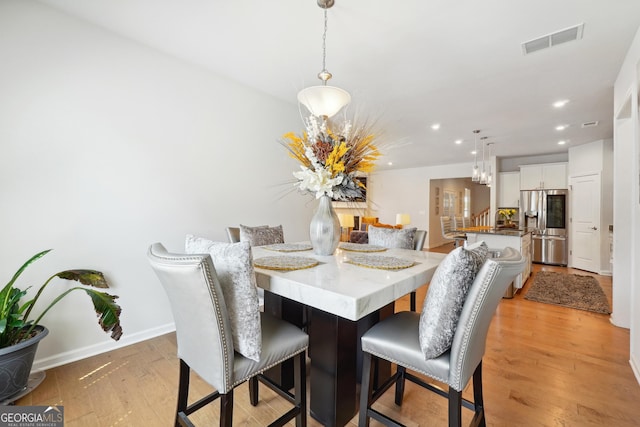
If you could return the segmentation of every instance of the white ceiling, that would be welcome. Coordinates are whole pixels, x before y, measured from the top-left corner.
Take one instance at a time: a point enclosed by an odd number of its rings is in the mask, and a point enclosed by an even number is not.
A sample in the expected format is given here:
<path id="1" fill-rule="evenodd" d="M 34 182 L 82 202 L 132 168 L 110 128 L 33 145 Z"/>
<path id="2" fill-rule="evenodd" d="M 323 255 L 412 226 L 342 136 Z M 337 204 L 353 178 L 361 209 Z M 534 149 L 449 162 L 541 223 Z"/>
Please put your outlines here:
<path id="1" fill-rule="evenodd" d="M 347 113 L 375 117 L 385 140 L 400 146 L 389 151 L 379 169 L 389 168 L 387 161 L 399 168 L 472 161 L 473 129 L 481 129 L 497 156 L 508 157 L 566 152 L 568 147 L 612 137 L 613 84 L 630 43 L 640 25 L 640 1 L 636 0 L 411 0 L 393 1 L 367 0 L 338 0 L 329 13 L 327 44 L 327 69 L 334 74 L 330 83 L 348 90 L 353 97 Z M 321 40 L 324 15 L 314 0 L 40 0 L 45 3 L 137 41 L 204 67 L 294 104 L 298 90 L 319 83 L 315 76 L 321 68 Z M 584 22 L 584 38 L 524 56 L 522 43 Z M 571 100 L 564 109 L 555 109 L 550 104 L 559 99 Z M 599 121 L 597 127 L 581 128 L 581 123 Z M 561 132 L 554 130 L 558 124 L 568 124 L 570 128 Z M 438 132 L 431 129 L 432 123 L 442 124 Z M 570 141 L 562 147 L 556 143 L 561 139 Z M 457 138 L 465 141 L 459 145 L 453 144 Z"/>

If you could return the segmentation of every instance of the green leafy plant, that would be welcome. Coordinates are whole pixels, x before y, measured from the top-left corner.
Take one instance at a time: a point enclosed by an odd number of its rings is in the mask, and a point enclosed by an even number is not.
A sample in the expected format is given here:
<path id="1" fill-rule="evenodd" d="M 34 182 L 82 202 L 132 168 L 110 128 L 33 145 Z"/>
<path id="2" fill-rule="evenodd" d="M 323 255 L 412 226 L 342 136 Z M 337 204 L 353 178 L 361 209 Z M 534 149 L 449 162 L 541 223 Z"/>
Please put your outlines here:
<path id="1" fill-rule="evenodd" d="M 102 272 L 91 270 L 68 270 L 57 273 L 47 279 L 40 287 L 33 298 L 25 302 L 20 302 L 30 287 L 23 290 L 14 286 L 15 282 L 28 266 L 51 251 L 45 250 L 35 255 L 22 265 L 9 282 L 0 292 L 0 348 L 5 348 L 18 343 L 30 337 L 34 328 L 52 307 L 72 291 L 81 290 L 87 293 L 91 299 L 95 310 L 98 316 L 98 323 L 106 333 L 111 332 L 111 338 L 117 341 L 122 335 L 122 330 L 120 322 L 121 307 L 114 301 L 119 297 L 89 288 L 109 288 Z M 78 282 L 86 286 L 76 286 L 66 290 L 54 299 L 41 313 L 34 321 L 29 319 L 33 308 L 44 290 L 55 278 L 59 278 Z"/>

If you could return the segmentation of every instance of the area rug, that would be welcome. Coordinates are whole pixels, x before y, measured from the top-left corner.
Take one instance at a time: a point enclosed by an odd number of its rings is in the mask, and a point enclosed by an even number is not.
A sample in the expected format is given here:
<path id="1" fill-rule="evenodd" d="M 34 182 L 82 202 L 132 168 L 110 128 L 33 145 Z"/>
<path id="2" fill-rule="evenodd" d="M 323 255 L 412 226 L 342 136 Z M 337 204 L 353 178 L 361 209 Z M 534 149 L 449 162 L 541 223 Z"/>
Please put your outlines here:
<path id="1" fill-rule="evenodd" d="M 529 300 L 568 307 L 588 311 L 607 314 L 611 313 L 609 304 L 606 296 L 595 278 L 583 275 L 541 271 L 534 275 L 533 282 L 524 298 Z"/>

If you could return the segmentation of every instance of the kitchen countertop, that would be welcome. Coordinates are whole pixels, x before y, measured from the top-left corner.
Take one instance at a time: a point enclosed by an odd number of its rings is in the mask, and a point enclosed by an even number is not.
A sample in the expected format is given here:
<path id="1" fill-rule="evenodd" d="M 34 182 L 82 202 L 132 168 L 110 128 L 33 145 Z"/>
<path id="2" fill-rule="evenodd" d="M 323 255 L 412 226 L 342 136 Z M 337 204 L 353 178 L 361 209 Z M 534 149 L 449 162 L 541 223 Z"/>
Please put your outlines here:
<path id="1" fill-rule="evenodd" d="M 530 230 L 511 228 L 497 228 L 486 226 L 480 226 L 478 227 L 470 227 L 458 230 L 457 231 L 468 233 L 487 234 L 508 236 L 521 237 L 531 232 Z"/>

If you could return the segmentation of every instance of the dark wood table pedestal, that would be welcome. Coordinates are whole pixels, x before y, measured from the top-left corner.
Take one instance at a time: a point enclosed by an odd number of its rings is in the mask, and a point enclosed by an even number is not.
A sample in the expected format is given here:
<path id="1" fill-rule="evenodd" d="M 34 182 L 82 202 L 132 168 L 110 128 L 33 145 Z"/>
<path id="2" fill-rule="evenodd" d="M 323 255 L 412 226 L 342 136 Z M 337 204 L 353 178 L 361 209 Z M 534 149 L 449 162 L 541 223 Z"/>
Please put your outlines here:
<path id="1" fill-rule="evenodd" d="M 310 338 L 309 342 L 310 374 L 309 384 L 310 388 L 310 415 L 325 426 L 338 427 L 346 425 L 358 412 L 358 384 L 361 378 L 362 358 L 360 338 L 367 330 L 381 319 L 392 314 L 394 310 L 393 302 L 355 322 L 324 311 L 308 307 L 302 304 L 265 291 L 265 311 L 307 330 Z M 292 386 L 293 366 L 286 365 L 267 373 L 271 379 L 287 386 Z M 377 378 L 385 379 L 391 375 L 391 367 L 389 363 L 381 363 L 377 368 Z"/>

